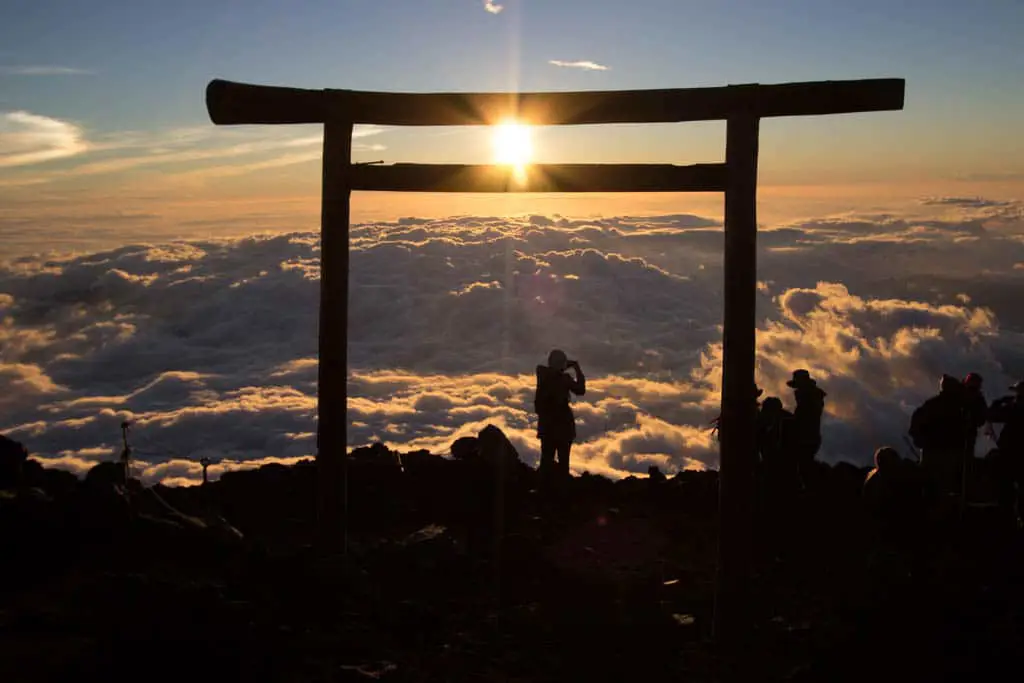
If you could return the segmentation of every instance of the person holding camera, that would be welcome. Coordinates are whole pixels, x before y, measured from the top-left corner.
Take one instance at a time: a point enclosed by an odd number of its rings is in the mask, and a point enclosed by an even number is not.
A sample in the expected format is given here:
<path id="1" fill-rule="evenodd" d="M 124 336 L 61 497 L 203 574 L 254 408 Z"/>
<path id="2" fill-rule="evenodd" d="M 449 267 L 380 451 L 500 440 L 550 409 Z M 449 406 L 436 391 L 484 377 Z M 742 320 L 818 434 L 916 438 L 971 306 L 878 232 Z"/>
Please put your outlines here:
<path id="1" fill-rule="evenodd" d="M 1011 515 L 1013 520 L 1017 521 L 1023 511 L 1020 499 L 1024 493 L 1024 382 L 1019 381 L 1010 387 L 1012 395 L 995 400 L 989 408 L 988 417 L 990 422 L 1004 424 L 997 438 L 996 467 L 999 492 L 999 504 L 1003 511 Z"/>
<path id="2" fill-rule="evenodd" d="M 538 437 L 541 442 L 541 453 L 540 470 L 542 478 L 550 480 L 556 472 L 562 477 L 568 477 L 571 446 L 576 437 L 575 420 L 570 404 L 570 394 L 585 395 L 585 377 L 577 361 L 568 359 L 563 351 L 556 349 L 550 352 L 547 365 L 537 365 L 536 370 L 537 381 L 534 404 L 538 419 Z M 567 373 L 568 368 L 574 370 L 572 375 Z M 557 469 L 555 461 L 557 454 Z"/>

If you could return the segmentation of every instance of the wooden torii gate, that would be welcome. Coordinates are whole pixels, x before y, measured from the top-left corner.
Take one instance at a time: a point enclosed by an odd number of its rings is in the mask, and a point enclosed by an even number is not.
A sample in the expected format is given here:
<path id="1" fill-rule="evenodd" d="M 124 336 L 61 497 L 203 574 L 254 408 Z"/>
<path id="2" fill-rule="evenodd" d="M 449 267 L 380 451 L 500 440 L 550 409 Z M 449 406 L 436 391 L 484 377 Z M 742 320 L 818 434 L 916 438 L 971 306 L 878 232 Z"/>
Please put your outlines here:
<path id="1" fill-rule="evenodd" d="M 755 383 L 756 201 L 759 122 L 761 118 L 902 110 L 906 82 L 902 79 L 871 79 L 685 89 L 532 93 L 397 93 L 298 89 L 211 80 L 206 89 L 206 104 L 214 124 L 324 124 L 321 248 L 318 400 L 318 506 L 321 531 L 329 542 L 340 538 L 346 488 L 349 248 L 350 198 L 351 191 L 471 192 L 725 192 L 723 374 L 720 438 L 720 521 L 715 619 L 716 636 L 730 639 L 730 633 L 744 628 L 745 587 L 751 560 L 756 414 L 752 391 Z M 354 124 L 403 126 L 492 125 L 511 119 L 534 125 L 563 125 L 727 120 L 726 163 L 689 165 L 537 164 L 518 174 L 510 166 L 409 164 L 378 166 L 351 164 L 352 136 Z"/>

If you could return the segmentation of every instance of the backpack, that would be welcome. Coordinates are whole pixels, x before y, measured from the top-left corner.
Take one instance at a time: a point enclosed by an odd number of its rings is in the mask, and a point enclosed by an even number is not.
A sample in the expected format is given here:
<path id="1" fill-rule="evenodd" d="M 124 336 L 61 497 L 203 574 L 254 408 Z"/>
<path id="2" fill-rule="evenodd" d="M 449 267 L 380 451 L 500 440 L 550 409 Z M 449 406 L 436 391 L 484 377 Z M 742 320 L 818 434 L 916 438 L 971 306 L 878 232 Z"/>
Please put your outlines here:
<path id="1" fill-rule="evenodd" d="M 537 370 L 537 386 L 534 403 L 535 411 L 539 416 L 549 414 L 558 409 L 559 405 L 560 373 L 556 373 L 540 365 Z"/>

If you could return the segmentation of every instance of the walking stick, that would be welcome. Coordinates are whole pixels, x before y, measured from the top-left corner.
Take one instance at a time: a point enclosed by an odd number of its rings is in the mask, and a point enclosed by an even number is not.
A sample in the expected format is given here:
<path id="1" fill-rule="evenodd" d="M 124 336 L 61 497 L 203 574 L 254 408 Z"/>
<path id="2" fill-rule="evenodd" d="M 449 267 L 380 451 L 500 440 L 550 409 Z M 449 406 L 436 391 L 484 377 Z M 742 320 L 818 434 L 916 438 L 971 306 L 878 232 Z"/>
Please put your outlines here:
<path id="1" fill-rule="evenodd" d="M 906 434 L 904 434 L 903 437 L 905 443 L 912 454 L 918 463 L 919 464 L 923 461 L 920 453 L 910 437 Z"/>

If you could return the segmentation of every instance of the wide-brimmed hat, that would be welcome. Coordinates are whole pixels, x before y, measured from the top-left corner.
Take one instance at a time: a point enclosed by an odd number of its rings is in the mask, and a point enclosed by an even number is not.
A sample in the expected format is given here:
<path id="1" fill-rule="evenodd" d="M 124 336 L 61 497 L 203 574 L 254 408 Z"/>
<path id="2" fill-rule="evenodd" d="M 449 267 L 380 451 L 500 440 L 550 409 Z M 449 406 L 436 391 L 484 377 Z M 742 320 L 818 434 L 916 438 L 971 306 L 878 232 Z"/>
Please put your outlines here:
<path id="1" fill-rule="evenodd" d="M 798 369 L 793 372 L 792 379 L 785 384 L 792 388 L 798 388 L 804 386 L 814 386 L 816 383 L 811 377 L 808 370 L 804 369 Z"/>

